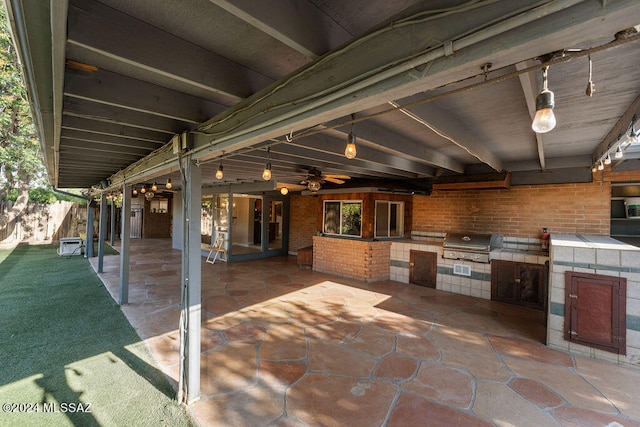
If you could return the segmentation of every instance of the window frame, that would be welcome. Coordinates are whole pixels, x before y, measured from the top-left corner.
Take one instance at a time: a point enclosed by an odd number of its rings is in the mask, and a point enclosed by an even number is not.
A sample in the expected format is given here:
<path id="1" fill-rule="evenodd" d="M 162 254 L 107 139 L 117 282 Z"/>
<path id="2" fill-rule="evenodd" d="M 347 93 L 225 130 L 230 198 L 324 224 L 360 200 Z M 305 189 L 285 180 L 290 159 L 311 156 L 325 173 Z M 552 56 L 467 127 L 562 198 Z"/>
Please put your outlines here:
<path id="1" fill-rule="evenodd" d="M 405 201 L 396 201 L 384 200 L 375 200 L 374 209 L 374 238 L 399 239 L 404 237 L 404 217 Z M 378 236 L 378 203 L 387 203 L 387 228 L 386 226 L 387 236 Z M 391 222 L 391 205 L 399 205 L 399 212 L 397 212 L 397 216 L 400 230 L 397 236 L 390 236 Z"/>
<path id="2" fill-rule="evenodd" d="M 351 238 L 362 238 L 363 226 L 362 228 L 363 217 L 363 208 L 364 204 L 362 199 L 346 200 L 330 200 L 323 200 L 323 220 L 322 229 L 323 234 L 331 236 L 337 236 Z M 360 220 L 359 235 L 348 234 L 344 234 L 342 229 L 343 225 L 343 204 L 356 204 L 360 204 Z M 339 233 L 332 233 L 326 231 L 326 203 L 339 203 Z"/>
<path id="3" fill-rule="evenodd" d="M 149 209 L 150 213 L 159 214 L 167 214 L 169 211 L 169 199 L 167 198 L 154 198 L 149 201 Z M 153 205 L 157 205 L 155 212 L 154 210 Z M 165 205 L 164 209 L 162 206 Z"/>

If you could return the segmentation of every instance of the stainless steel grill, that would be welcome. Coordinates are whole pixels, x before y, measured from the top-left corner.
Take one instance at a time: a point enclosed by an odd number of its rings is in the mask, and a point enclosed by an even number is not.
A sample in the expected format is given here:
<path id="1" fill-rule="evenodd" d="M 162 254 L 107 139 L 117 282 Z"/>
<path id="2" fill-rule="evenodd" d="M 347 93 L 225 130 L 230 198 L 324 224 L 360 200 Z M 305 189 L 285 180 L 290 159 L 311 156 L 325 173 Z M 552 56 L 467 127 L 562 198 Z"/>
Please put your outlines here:
<path id="1" fill-rule="evenodd" d="M 449 259 L 458 259 L 484 263 L 490 263 L 490 257 L 492 234 L 456 233 L 448 233 L 443 242 L 443 257 Z"/>

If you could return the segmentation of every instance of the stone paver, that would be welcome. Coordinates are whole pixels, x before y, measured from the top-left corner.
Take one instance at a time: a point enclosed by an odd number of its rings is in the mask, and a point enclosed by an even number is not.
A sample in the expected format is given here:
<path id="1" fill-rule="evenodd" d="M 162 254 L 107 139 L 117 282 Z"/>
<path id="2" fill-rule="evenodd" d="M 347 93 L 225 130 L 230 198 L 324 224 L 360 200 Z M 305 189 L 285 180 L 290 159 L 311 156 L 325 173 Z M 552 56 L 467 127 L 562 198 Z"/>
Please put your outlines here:
<path id="1" fill-rule="evenodd" d="M 426 362 L 421 365 L 418 373 L 415 379 L 403 385 L 403 388 L 435 401 L 462 409 L 467 409 L 470 405 L 473 397 L 474 389 L 474 381 L 471 375 L 467 372 L 461 369 Z"/>
<path id="2" fill-rule="evenodd" d="M 555 393 L 536 381 L 522 378 L 515 378 L 509 383 L 509 387 L 526 399 L 542 408 L 551 408 L 556 407 L 564 403 L 563 399 Z"/>
<path id="3" fill-rule="evenodd" d="M 578 357 L 576 373 L 596 388 L 624 415 L 633 418 L 640 419 L 640 370 L 622 369 L 612 364 L 604 364 L 598 361 Z"/>
<path id="4" fill-rule="evenodd" d="M 396 353 L 393 353 L 383 358 L 376 367 L 373 373 L 375 378 L 385 379 L 399 381 L 407 380 L 415 374 L 418 367 L 418 361 L 411 357 Z"/>
<path id="5" fill-rule="evenodd" d="M 477 395 L 473 408 L 473 412 L 482 418 L 491 420 L 495 425 L 507 427 L 513 426 L 524 427 L 536 427 L 553 426 L 557 425 L 554 419 L 544 412 L 538 407 L 516 393 L 506 385 L 490 382 L 480 381 L 477 387 Z"/>
<path id="6" fill-rule="evenodd" d="M 199 426 L 424 426 L 491 425 L 640 426 L 640 371 L 570 355 L 544 347 L 545 328 L 542 313 L 513 306 L 391 281 L 368 284 L 297 268 L 295 257 L 279 257 L 238 263 L 202 264 L 202 314 L 201 400 L 189 406 L 189 412 Z M 131 241 L 130 304 L 121 307 L 132 325 L 144 339 L 164 372 L 177 384 L 178 371 L 181 253 L 170 248 L 170 240 L 153 239 Z M 107 256 L 101 278 L 114 299 L 118 300 L 119 256 Z"/>
<path id="7" fill-rule="evenodd" d="M 492 426 L 478 417 L 428 400 L 421 397 L 407 393 L 403 393 L 394 407 L 388 425 L 390 427 L 430 427 L 453 426 L 472 426 L 477 427 Z"/>
<path id="8" fill-rule="evenodd" d="M 397 392 L 397 387 L 386 381 L 372 381 L 364 379 L 348 378 L 313 373 L 307 375 L 287 392 L 287 413 L 291 416 L 299 419 L 309 425 L 331 426 L 340 427 L 348 425 L 373 426 L 382 425 L 386 418 L 388 410 Z"/>
<path id="9" fill-rule="evenodd" d="M 599 391 L 585 381 L 571 369 L 563 367 L 557 367 L 547 364 L 531 362 L 513 359 L 514 360 L 505 360 L 506 365 L 517 377 L 532 379 L 545 386 L 557 394 L 569 403 L 573 405 L 585 408 L 589 408 L 603 412 L 612 413 L 616 412 L 615 408 L 611 404 Z"/>
<path id="10" fill-rule="evenodd" d="M 541 344 L 517 338 L 494 336 L 489 334 L 488 338 L 497 353 L 503 356 L 507 356 L 543 363 L 551 364 L 557 366 L 562 366 L 570 368 L 574 367 L 573 359 L 566 353 L 551 349 Z"/>
<path id="11" fill-rule="evenodd" d="M 452 366 L 466 369 L 477 378 L 503 382 L 509 380 L 512 374 L 493 350 L 485 336 L 478 333 L 444 327 L 438 327 L 429 335 L 441 353 L 442 355 L 442 363 Z"/>

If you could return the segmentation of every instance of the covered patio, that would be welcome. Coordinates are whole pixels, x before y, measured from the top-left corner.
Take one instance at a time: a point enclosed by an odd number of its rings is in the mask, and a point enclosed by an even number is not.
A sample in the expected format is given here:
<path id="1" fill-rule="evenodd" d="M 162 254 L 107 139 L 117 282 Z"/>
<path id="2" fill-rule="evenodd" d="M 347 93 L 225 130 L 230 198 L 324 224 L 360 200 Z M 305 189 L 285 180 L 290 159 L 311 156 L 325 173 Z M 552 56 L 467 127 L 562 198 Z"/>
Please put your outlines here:
<path id="1" fill-rule="evenodd" d="M 440 323 L 457 329 L 488 309 L 490 323 L 504 316 L 493 304 L 453 296 L 455 320 L 442 310 L 442 294 L 395 283 L 365 287 L 305 272 L 300 280 L 293 264 L 280 258 L 251 264 L 204 266 L 200 255 L 202 196 L 227 195 L 225 232 L 230 236 L 233 259 L 234 229 L 245 223 L 243 244 L 261 244 L 262 253 L 270 257 L 269 235 L 279 235 L 283 255 L 308 246 L 322 226 L 323 207 L 311 202 L 329 193 L 361 201 L 360 192 L 387 209 L 363 222 L 370 236 L 359 226 L 327 230 L 332 234 L 373 239 L 375 217 L 384 236 L 409 237 L 413 231 L 435 235 L 468 230 L 504 234 L 514 241 L 534 244 L 544 226 L 552 232 L 610 235 L 611 174 L 635 191 L 640 162 L 638 64 L 640 8 L 635 0 L 401 1 L 278 1 L 271 3 L 245 1 L 65 0 L 43 3 L 3 0 L 25 78 L 50 184 L 59 189 L 82 188 L 101 203 L 97 271 L 106 273 L 113 293 L 119 270 L 118 301 L 134 321 L 138 315 L 149 324 L 136 325 L 143 335 L 156 337 L 177 328 L 180 311 L 184 317 L 179 399 L 197 413 L 219 402 L 228 390 L 278 394 L 278 414 L 330 414 L 337 419 L 357 406 L 353 392 L 374 408 L 366 413 L 392 422 L 405 411 L 419 414 L 426 408 L 406 401 L 423 395 L 401 391 L 406 384 L 377 371 L 387 366 L 400 370 L 406 357 L 415 362 L 415 380 L 426 361 L 446 361 L 457 341 L 444 345 L 433 337 L 448 338 Z M 143 211 L 165 215 L 161 223 L 182 253 L 144 246 L 130 250 L 131 220 L 138 190 Z M 356 352 L 349 343 L 371 329 L 386 331 L 394 345 L 380 354 L 357 353 L 358 364 L 367 361 L 367 369 L 347 375 L 322 364 L 338 359 L 332 351 Z M 109 196 L 122 197 L 120 264 L 102 266 Z M 323 410 L 304 397 L 319 374 L 354 385 L 323 388 L 331 397 L 346 389 L 345 405 Z M 445 199 L 441 211 L 428 205 L 441 201 L 440 186 L 486 188 L 486 179 L 511 196 L 466 194 L 462 204 Z M 305 367 L 290 388 L 256 387 L 265 382 L 263 359 L 272 369 Z M 440 350 L 424 361 L 399 350 L 399 333 L 412 333 Z M 466 416 L 481 416 L 480 391 L 497 385 L 474 373 L 471 398 L 458 405 Z M 234 195 L 261 197 L 266 209 L 246 208 L 247 218 L 233 214 Z M 217 370 L 237 367 L 255 349 L 256 362 L 234 377 L 244 385 L 229 386 Z M 356 326 L 334 339 L 321 340 L 308 330 L 325 324 L 331 333 L 346 324 Z M 258 334 L 252 344 L 236 344 L 225 335 L 229 327 Z M 525 199 L 536 209 L 523 208 L 511 216 L 503 207 L 520 206 Z M 559 206 L 553 219 L 537 206 Z M 250 411 L 237 398 L 224 407 Z M 478 336 L 485 349 L 497 349 L 487 336 Z M 267 352 L 281 338 L 283 355 Z M 304 219 L 287 231 L 288 216 Z M 629 325 L 638 325 L 636 311 L 631 310 Z M 505 373 L 501 390 L 512 390 Z M 637 343 L 637 329 L 631 330 L 629 342 Z M 404 216 L 397 214 L 401 202 L 408 206 Z M 200 346 L 202 316 L 206 343 Z M 342 201 L 328 206 L 342 212 Z M 484 211 L 475 202 L 489 200 Z M 288 213 L 287 202 L 299 202 Z M 89 216 L 87 235 L 93 234 Z M 625 217 L 612 224 L 628 224 Z"/>
<path id="2" fill-rule="evenodd" d="M 640 371 L 551 350 L 543 346 L 545 327 L 541 312 L 392 281 L 367 284 L 298 268 L 294 257 L 284 256 L 238 263 L 202 263 L 201 398 L 188 407 L 191 414 L 200 425 L 342 426 L 479 425 L 609 425 L 615 422 L 625 426 L 640 426 L 640 410 L 636 402 L 640 391 Z M 172 248 L 169 239 L 132 240 L 129 303 L 121 308 L 153 353 L 164 372 L 177 384 L 179 365 L 180 270 L 181 252 Z M 104 256 L 104 273 L 99 275 L 117 302 L 119 297 L 120 256 Z M 91 259 L 95 269 L 99 260 Z"/>

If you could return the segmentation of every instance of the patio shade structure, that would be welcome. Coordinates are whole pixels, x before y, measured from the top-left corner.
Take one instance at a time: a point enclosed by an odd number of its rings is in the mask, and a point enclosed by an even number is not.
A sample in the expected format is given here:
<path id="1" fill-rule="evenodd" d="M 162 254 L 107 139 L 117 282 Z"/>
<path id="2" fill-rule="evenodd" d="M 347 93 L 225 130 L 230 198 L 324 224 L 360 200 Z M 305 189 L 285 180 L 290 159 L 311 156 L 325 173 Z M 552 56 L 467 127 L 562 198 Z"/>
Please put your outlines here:
<path id="1" fill-rule="evenodd" d="M 511 171 L 516 183 L 585 182 L 591 180 L 591 168 L 620 145 L 625 155 L 613 163 L 617 169 L 640 169 L 640 145 L 627 143 L 640 109 L 640 43 L 635 26 L 640 24 L 640 8 L 635 0 L 567 0 L 461 1 L 306 0 L 265 2 L 213 0 L 158 1 L 150 0 L 79 0 L 48 2 L 4 0 L 22 64 L 51 185 L 60 188 L 85 188 L 95 195 L 117 190 L 127 194 L 132 185 L 167 177 L 188 201 L 198 196 L 197 184 L 224 187 L 260 183 L 268 148 L 273 178 L 266 186 L 300 183 L 313 168 L 362 180 L 428 183 L 436 176 Z M 536 133 L 530 128 L 542 84 L 542 69 L 548 66 L 548 87 L 555 95 L 556 128 L 546 134 Z M 194 311 L 199 290 L 192 242 L 184 245 L 183 282 Z M 357 157 L 348 160 L 343 153 L 351 130 L 357 137 Z M 199 389 L 193 381 L 186 400 L 198 399 Z M 224 159 L 224 178 L 216 181 L 215 170 Z M 190 323 L 189 337 L 194 337 L 200 325 Z M 198 366 L 195 354 L 189 361 L 193 375 Z M 185 201 L 185 231 L 189 211 Z M 127 290 L 126 273 L 120 290 Z"/>

